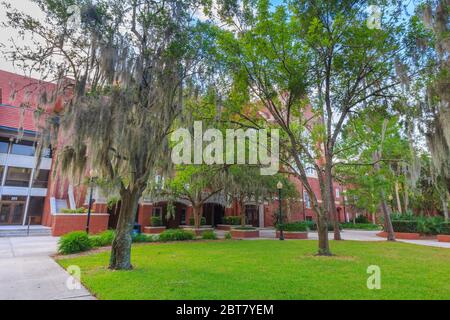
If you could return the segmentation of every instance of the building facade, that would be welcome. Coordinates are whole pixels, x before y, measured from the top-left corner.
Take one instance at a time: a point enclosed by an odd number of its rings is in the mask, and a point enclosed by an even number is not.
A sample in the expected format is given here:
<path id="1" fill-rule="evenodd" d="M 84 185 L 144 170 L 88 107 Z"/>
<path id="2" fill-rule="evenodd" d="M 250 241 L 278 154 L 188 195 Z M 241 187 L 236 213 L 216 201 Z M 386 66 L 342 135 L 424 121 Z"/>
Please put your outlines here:
<path id="1" fill-rule="evenodd" d="M 23 225 L 43 225 L 51 227 L 54 235 L 59 235 L 75 230 L 84 230 L 87 217 L 83 214 L 68 214 L 63 211 L 87 206 L 88 190 L 82 186 L 72 186 L 64 179 L 54 174 L 55 160 L 50 150 L 45 151 L 39 160 L 36 154 L 39 122 L 34 115 L 39 103 L 43 91 L 53 91 L 56 85 L 6 72 L 0 71 L 0 226 Z M 151 224 L 151 216 L 159 216 L 167 228 L 175 228 L 189 224 L 192 216 L 192 208 L 187 201 L 181 200 L 175 203 L 175 213 L 171 218 L 167 217 L 168 203 L 162 200 L 141 199 L 136 221 L 143 229 Z M 102 195 L 99 190 L 95 190 L 93 208 L 94 213 L 91 219 L 91 231 L 95 233 L 108 228 L 116 228 L 120 203 L 108 208 L 108 195 Z M 223 196 L 219 195 L 210 199 L 202 209 L 207 225 L 215 226 L 224 223 L 224 216 L 237 216 L 241 214 L 238 204 L 227 202 Z M 244 206 L 248 224 L 257 227 L 272 227 L 278 210 L 278 201 L 259 203 L 249 202 Z M 297 187 L 301 198 L 290 203 L 288 217 L 289 221 L 315 220 L 309 196 L 298 179 L 292 177 L 292 181 Z M 344 188 L 335 183 L 336 204 L 340 221 L 349 221 L 352 217 L 353 212 L 345 203 Z M 316 194 L 320 196 L 318 179 L 313 168 L 308 168 L 307 172 L 312 186 Z M 56 107 L 47 104 L 46 109 Z M 35 167 L 39 161 L 39 169 Z"/>

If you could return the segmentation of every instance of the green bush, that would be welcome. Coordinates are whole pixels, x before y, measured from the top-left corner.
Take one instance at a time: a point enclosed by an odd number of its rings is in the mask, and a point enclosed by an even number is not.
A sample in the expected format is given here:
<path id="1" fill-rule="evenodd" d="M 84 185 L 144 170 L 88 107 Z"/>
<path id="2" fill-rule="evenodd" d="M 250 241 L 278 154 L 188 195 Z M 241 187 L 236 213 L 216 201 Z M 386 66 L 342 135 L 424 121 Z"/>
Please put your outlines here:
<path id="1" fill-rule="evenodd" d="M 165 231 L 159 235 L 159 240 L 163 242 L 176 241 L 180 241 L 193 240 L 195 237 L 194 233 L 192 232 L 180 229 L 170 229 Z"/>
<path id="2" fill-rule="evenodd" d="M 235 230 L 241 230 L 246 231 L 253 230 L 257 230 L 257 228 L 251 227 L 245 227 L 240 226 L 232 228 Z"/>
<path id="3" fill-rule="evenodd" d="M 443 222 L 442 224 L 441 222 L 440 230 L 440 234 L 449 235 L 450 235 L 450 222 Z"/>
<path id="4" fill-rule="evenodd" d="M 148 243 L 155 242 L 154 236 L 141 233 L 135 233 L 137 234 L 133 234 L 132 239 L 133 243 Z"/>
<path id="5" fill-rule="evenodd" d="M 86 232 L 72 232 L 61 237 L 58 243 L 58 252 L 65 255 L 83 252 L 92 249 L 92 245 L 89 237 Z"/>
<path id="6" fill-rule="evenodd" d="M 418 224 L 417 220 L 395 220 L 391 222 L 393 227 L 394 232 L 414 233 L 418 233 Z"/>
<path id="7" fill-rule="evenodd" d="M 201 224 L 202 226 L 206 225 L 206 219 L 207 218 L 203 217 L 201 219 Z M 190 225 L 193 226 L 195 225 L 195 222 L 194 217 L 191 217 L 189 223 L 190 221 Z"/>
<path id="8" fill-rule="evenodd" d="M 369 223 L 359 223 L 355 224 L 351 223 L 344 223 L 340 226 L 344 229 L 349 229 L 368 230 L 379 230 L 381 229 L 379 225 L 377 225 Z"/>
<path id="9" fill-rule="evenodd" d="M 368 218 L 365 216 L 361 215 L 355 218 L 355 223 L 358 224 L 368 224 L 369 222 Z"/>
<path id="10" fill-rule="evenodd" d="M 318 230 L 317 223 L 310 221 L 306 222 L 307 225 L 309 230 L 313 231 L 317 231 Z M 330 222 L 328 224 L 328 231 L 334 231 L 334 224 Z M 342 230 L 342 226 L 340 226 L 340 230 Z"/>
<path id="11" fill-rule="evenodd" d="M 296 222 L 294 223 L 289 223 L 282 225 L 277 225 L 277 230 L 281 230 L 281 227 L 284 231 L 291 232 L 307 232 L 309 229 L 309 224 L 305 222 Z"/>
<path id="12" fill-rule="evenodd" d="M 92 247 L 104 247 L 112 245 L 112 243 L 115 237 L 115 232 L 111 230 L 109 230 L 94 236 L 89 236 L 91 243 Z"/>
<path id="13" fill-rule="evenodd" d="M 231 240 L 232 238 L 232 236 L 230 232 L 226 232 L 228 233 L 225 233 L 225 239 L 227 240 Z"/>
<path id="14" fill-rule="evenodd" d="M 427 235 L 435 235 L 440 233 L 443 220 L 441 217 L 418 217 L 417 220 L 417 226 L 419 233 Z"/>
<path id="15" fill-rule="evenodd" d="M 241 217 L 239 216 L 226 216 L 228 217 L 224 217 L 224 224 L 229 225 L 240 225 L 241 223 Z"/>
<path id="16" fill-rule="evenodd" d="M 217 234 L 213 231 L 204 231 L 202 235 L 202 239 L 207 240 L 217 240 L 218 238 L 217 239 Z"/>
<path id="17" fill-rule="evenodd" d="M 151 226 L 154 227 L 160 227 L 164 224 L 163 223 L 161 218 L 157 216 L 153 216 L 151 219 Z"/>
<path id="18" fill-rule="evenodd" d="M 63 209 L 62 208 L 61 213 L 66 214 L 86 214 L 88 211 L 89 210 L 83 207 L 82 208 L 74 209 Z M 91 212 L 92 213 L 93 213 L 92 209 Z"/>

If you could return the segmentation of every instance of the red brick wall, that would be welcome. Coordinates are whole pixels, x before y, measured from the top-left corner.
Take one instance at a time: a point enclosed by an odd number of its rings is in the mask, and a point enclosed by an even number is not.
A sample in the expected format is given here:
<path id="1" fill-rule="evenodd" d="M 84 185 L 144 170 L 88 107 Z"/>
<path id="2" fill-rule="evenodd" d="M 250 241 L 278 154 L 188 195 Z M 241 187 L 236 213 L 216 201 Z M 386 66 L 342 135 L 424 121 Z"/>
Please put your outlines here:
<path id="1" fill-rule="evenodd" d="M 54 215 L 52 223 L 52 236 L 61 236 L 68 233 L 75 231 L 83 231 L 86 229 L 87 219 L 87 215 Z M 109 214 L 95 214 L 91 216 L 90 225 L 90 234 L 95 234 L 100 233 L 108 229 Z"/>
<path id="2" fill-rule="evenodd" d="M 144 228 L 150 226 L 151 222 L 151 218 L 153 209 L 153 206 L 149 204 L 141 204 L 139 205 L 138 214 L 138 222 L 141 226 L 143 232 L 144 230 Z"/>

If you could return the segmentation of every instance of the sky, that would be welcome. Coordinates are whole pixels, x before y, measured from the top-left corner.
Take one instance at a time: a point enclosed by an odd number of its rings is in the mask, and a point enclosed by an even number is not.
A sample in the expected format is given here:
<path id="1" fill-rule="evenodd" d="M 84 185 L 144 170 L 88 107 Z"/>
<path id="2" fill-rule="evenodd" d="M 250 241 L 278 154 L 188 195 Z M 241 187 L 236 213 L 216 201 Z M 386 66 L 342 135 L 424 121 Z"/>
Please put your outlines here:
<path id="1" fill-rule="evenodd" d="M 32 1 L 28 0 L 2 0 L 9 3 L 14 7 L 26 13 L 31 15 L 36 18 L 43 18 L 43 14 L 37 6 Z M 7 44 L 12 37 L 19 44 L 26 44 L 30 41 L 26 39 L 21 39 L 16 31 L 12 28 L 5 28 L 0 26 L 0 43 Z M 17 68 L 15 68 L 12 62 L 7 60 L 1 53 L 0 56 L 0 70 L 3 70 L 15 73 L 23 74 L 23 71 Z M 3 9 L 0 4 L 0 24 L 6 21 L 6 16 Z M 272 0 L 272 5 L 277 5 L 281 4 L 284 0 Z M 413 5 L 412 4 L 413 0 L 405 0 L 412 12 Z M 31 74 L 35 77 L 39 77 L 39 74 Z"/>

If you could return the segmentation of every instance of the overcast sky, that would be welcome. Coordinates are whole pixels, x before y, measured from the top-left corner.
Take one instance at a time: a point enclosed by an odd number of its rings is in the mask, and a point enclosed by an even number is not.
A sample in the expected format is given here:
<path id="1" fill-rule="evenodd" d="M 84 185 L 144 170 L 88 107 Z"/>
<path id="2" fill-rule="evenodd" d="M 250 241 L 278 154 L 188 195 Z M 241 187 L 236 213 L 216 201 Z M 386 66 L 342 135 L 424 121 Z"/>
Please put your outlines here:
<path id="1" fill-rule="evenodd" d="M 43 15 L 39 8 L 35 4 L 28 0 L 2 0 L 11 4 L 18 9 L 31 15 L 38 18 L 42 17 Z M 0 43 L 8 45 L 9 39 L 13 38 L 20 44 L 26 43 L 28 41 L 19 39 L 18 33 L 12 28 L 8 28 L 0 27 Z M 23 71 L 14 67 L 12 62 L 6 60 L 6 58 L 0 53 L 0 69 L 21 74 L 23 74 Z M 0 22 L 6 22 L 6 17 L 3 7 L 0 5 Z"/>

